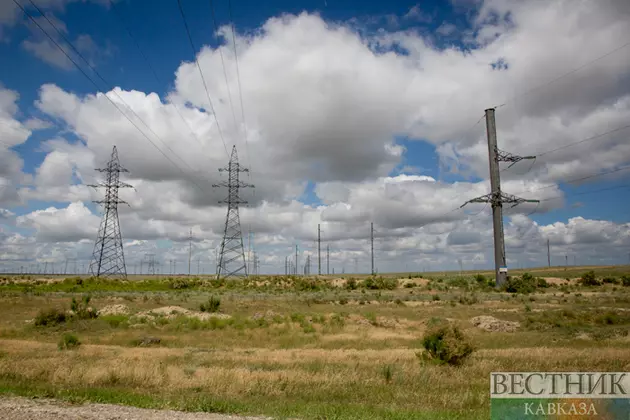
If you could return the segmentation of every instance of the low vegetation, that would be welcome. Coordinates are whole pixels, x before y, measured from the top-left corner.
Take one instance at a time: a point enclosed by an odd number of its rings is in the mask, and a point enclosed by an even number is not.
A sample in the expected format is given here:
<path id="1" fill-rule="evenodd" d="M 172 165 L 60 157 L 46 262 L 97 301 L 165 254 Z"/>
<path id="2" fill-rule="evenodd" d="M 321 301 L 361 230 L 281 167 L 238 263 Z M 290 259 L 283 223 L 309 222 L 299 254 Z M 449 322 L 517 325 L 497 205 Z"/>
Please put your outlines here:
<path id="1" fill-rule="evenodd" d="M 473 346 L 458 327 L 449 323 L 445 323 L 433 327 L 426 332 L 422 341 L 423 346 L 431 359 L 443 363 L 451 365 L 461 365 L 473 352 Z"/>
<path id="2" fill-rule="evenodd" d="M 69 333 L 68 333 L 63 334 L 63 335 L 58 343 L 58 346 L 59 350 L 69 350 L 74 349 L 80 346 L 81 344 L 77 336 L 73 334 Z"/>
<path id="3" fill-rule="evenodd" d="M 0 392 L 155 407 L 307 419 L 484 419 L 489 417 L 488 379 L 490 372 L 527 370 L 620 371 L 630 364 L 627 348 L 630 319 L 630 269 L 581 267 L 569 269 L 513 271 L 504 290 L 495 290 L 493 273 L 405 273 L 400 275 L 290 276 L 257 276 L 229 281 L 200 276 L 135 278 L 125 281 L 90 278 L 51 279 L 6 277 L 0 283 Z"/>

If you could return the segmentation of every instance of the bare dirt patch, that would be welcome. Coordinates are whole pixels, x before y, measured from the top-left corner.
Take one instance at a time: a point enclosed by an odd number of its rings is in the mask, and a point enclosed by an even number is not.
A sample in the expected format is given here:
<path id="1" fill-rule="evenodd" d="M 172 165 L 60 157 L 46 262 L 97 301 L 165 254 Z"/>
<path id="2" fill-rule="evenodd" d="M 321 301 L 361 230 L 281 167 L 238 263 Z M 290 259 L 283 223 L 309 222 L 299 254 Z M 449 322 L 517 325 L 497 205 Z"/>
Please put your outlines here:
<path id="1" fill-rule="evenodd" d="M 163 317 L 170 319 L 180 316 L 184 316 L 192 318 L 197 318 L 203 321 L 212 318 L 227 319 L 232 317 L 230 315 L 219 313 L 210 313 L 195 311 L 177 306 L 166 306 L 138 313 L 135 317 L 144 318 L 149 320 L 153 320 L 158 317 Z"/>
<path id="2" fill-rule="evenodd" d="M 429 279 L 421 278 L 416 278 L 408 279 L 400 278 L 402 279 L 398 279 L 398 281 L 401 287 L 405 287 L 408 284 L 412 284 L 416 286 L 427 286 L 430 281 Z"/>
<path id="3" fill-rule="evenodd" d="M 490 332 L 513 332 L 520 327 L 520 323 L 513 321 L 508 321 L 500 320 L 494 317 L 485 315 L 481 315 L 471 319 L 472 324 L 478 328 Z"/>
<path id="4" fill-rule="evenodd" d="M 112 305 L 108 305 L 104 307 L 98 311 L 98 314 L 102 316 L 113 315 L 128 315 L 130 312 L 130 310 L 126 305 L 122 304 L 116 304 Z"/>
<path id="5" fill-rule="evenodd" d="M 544 277 L 545 280 L 550 284 L 561 285 L 574 283 L 576 281 L 571 280 L 567 281 L 568 280 L 564 278 L 552 277 Z"/>

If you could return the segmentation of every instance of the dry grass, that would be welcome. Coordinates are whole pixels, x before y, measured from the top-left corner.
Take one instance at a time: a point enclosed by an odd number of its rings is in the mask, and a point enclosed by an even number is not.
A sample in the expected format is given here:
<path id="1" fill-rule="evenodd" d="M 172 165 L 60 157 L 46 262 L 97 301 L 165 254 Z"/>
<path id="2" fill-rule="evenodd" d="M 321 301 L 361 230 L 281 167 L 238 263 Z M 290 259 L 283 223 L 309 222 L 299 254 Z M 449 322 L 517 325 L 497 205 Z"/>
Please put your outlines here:
<path id="1" fill-rule="evenodd" d="M 218 410 L 299 418 L 420 418 L 424 419 L 487 418 L 489 413 L 488 378 L 491 371 L 628 370 L 630 366 L 627 331 L 630 326 L 630 289 L 608 285 L 593 289 L 571 288 L 571 293 L 553 287 L 529 296 L 514 296 L 488 291 L 475 291 L 477 301 L 460 299 L 472 292 L 454 287 L 438 292 L 442 300 L 432 301 L 428 280 L 413 277 L 414 288 L 404 286 L 409 280 L 401 279 L 399 288 L 393 291 L 331 290 L 303 293 L 266 294 L 240 290 L 221 291 L 221 310 L 230 319 L 201 319 L 189 316 L 209 297 L 209 292 L 131 293 L 97 293 L 90 303 L 98 309 L 122 305 L 129 309 L 93 320 L 77 320 L 53 327 L 35 327 L 31 321 L 40 309 L 67 307 L 73 294 L 4 293 L 0 298 L 0 389 L 29 395 L 46 388 L 46 395 L 149 405 L 145 400 L 133 400 L 135 394 L 151 399 L 153 406 L 213 411 Z M 427 364 L 417 357 L 422 335 L 435 318 L 449 319 L 458 324 L 478 349 L 464 365 L 457 368 Z M 519 322 L 521 326 L 514 332 L 489 332 L 478 329 L 470 321 L 473 317 L 490 314 L 503 321 Z M 56 341 L 65 332 L 75 333 L 83 344 L 73 351 L 58 351 Z M 159 337 L 162 343 L 153 347 L 136 347 L 133 343 L 146 336 Z M 163 307 L 182 307 L 176 315 Z M 141 313 L 153 313 L 153 317 L 136 317 Z"/>

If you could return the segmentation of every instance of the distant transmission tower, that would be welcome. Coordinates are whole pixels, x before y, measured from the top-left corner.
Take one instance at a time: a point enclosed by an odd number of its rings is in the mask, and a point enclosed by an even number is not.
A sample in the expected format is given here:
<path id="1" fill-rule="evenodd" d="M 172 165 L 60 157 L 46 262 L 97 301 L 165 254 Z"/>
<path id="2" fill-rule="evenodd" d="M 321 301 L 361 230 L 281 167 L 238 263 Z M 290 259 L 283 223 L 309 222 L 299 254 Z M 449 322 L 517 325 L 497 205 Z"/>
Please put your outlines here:
<path id="1" fill-rule="evenodd" d="M 239 189 L 244 188 L 253 187 L 253 185 L 244 183 L 238 179 L 241 172 L 249 172 L 249 170 L 239 165 L 236 146 L 233 146 L 229 163 L 227 167 L 219 169 L 220 173 L 224 171 L 228 172 L 228 181 L 213 185 L 213 187 L 228 187 L 228 198 L 219 202 L 222 203 L 227 203 L 228 207 L 224 231 L 224 236 L 221 245 L 217 274 L 217 278 L 243 275 L 247 277 L 247 267 L 240 224 L 239 209 L 239 204 L 246 204 L 248 201 L 241 200 L 239 196 Z"/>
<path id="2" fill-rule="evenodd" d="M 114 145 L 111 156 L 106 168 L 95 170 L 106 174 L 106 181 L 98 184 L 88 186 L 96 188 L 105 187 L 105 199 L 94 202 L 103 205 L 104 211 L 98 234 L 89 268 L 89 274 L 98 277 L 102 276 L 127 278 L 123 247 L 118 215 L 118 204 L 128 204 L 118 198 L 118 188 L 131 188 L 132 186 L 120 181 L 120 172 L 129 172 L 119 164 L 117 148 Z"/>

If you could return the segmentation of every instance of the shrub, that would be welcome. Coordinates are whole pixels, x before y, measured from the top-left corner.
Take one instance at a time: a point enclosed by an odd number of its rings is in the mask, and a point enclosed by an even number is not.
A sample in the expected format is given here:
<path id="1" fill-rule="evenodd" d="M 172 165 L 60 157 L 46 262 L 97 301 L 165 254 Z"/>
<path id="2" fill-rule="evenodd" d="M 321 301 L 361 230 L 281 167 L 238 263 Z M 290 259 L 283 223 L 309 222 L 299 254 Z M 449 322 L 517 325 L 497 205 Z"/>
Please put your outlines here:
<path id="1" fill-rule="evenodd" d="M 339 304 L 344 305 L 348 303 L 348 299 L 346 298 L 342 298 L 339 300 Z"/>
<path id="2" fill-rule="evenodd" d="M 512 277 L 508 278 L 504 286 L 505 291 L 512 293 L 526 294 L 533 293 L 539 285 L 540 280 L 543 280 L 544 284 L 548 284 L 543 279 L 535 279 L 532 275 L 528 273 L 524 273 L 521 277 Z"/>
<path id="3" fill-rule="evenodd" d="M 94 308 L 88 307 L 91 299 L 91 295 L 84 295 L 81 301 L 79 301 L 74 297 L 72 298 L 71 305 L 71 309 L 75 316 L 79 319 L 93 319 L 98 317 L 98 312 Z"/>
<path id="4" fill-rule="evenodd" d="M 178 290 L 185 289 L 189 288 L 193 286 L 192 282 L 190 282 L 186 279 L 180 278 L 169 278 L 169 282 L 168 287 L 171 289 Z"/>
<path id="5" fill-rule="evenodd" d="M 598 286 L 602 284 L 596 279 L 594 271 L 591 270 L 591 271 L 584 273 L 579 281 L 579 283 L 585 286 Z"/>
<path id="6" fill-rule="evenodd" d="M 382 289 L 392 290 L 396 289 L 398 285 L 398 281 L 396 279 L 384 278 L 380 276 L 378 277 L 369 277 L 364 280 L 363 283 L 364 288 L 372 290 L 384 290 Z"/>
<path id="7" fill-rule="evenodd" d="M 200 311 L 205 312 L 217 312 L 219 309 L 221 302 L 220 298 L 213 295 L 212 295 L 206 303 L 204 303 L 200 304 Z"/>
<path id="8" fill-rule="evenodd" d="M 441 299 L 439 295 L 435 294 L 434 296 L 433 294 L 432 300 L 435 301 L 440 301 L 440 299 Z"/>
<path id="9" fill-rule="evenodd" d="M 81 344 L 77 336 L 73 334 L 69 333 L 65 333 L 62 337 L 58 343 L 58 346 L 59 350 L 68 350 L 76 348 Z"/>
<path id="10" fill-rule="evenodd" d="M 395 304 L 400 305 L 404 305 L 404 302 L 399 298 L 398 297 L 395 301 Z"/>
<path id="11" fill-rule="evenodd" d="M 622 285 L 626 287 L 630 287 L 630 276 L 626 275 L 623 275 L 621 279 Z"/>
<path id="12" fill-rule="evenodd" d="M 34 326 L 52 326 L 60 324 L 65 323 L 68 317 L 64 311 L 56 308 L 52 308 L 47 310 L 40 310 L 37 315 L 34 322 Z"/>
<path id="13" fill-rule="evenodd" d="M 604 277 L 601 281 L 605 284 L 618 284 L 620 283 L 619 279 L 618 279 L 614 277 Z"/>
<path id="14" fill-rule="evenodd" d="M 474 351 L 473 347 L 458 327 L 448 324 L 446 325 L 439 325 L 428 330 L 423 337 L 423 346 L 426 350 L 429 356 L 434 360 L 451 365 L 461 365 L 467 357 Z"/>
<path id="15" fill-rule="evenodd" d="M 474 278 L 477 283 L 483 284 L 487 283 L 487 280 L 485 276 L 481 274 L 476 274 Z"/>
<path id="16" fill-rule="evenodd" d="M 391 365 L 387 365 L 383 367 L 383 376 L 387 384 L 391 383 L 393 376 L 393 369 Z"/>
<path id="17" fill-rule="evenodd" d="M 354 290 L 358 287 L 356 279 L 355 279 L 352 277 L 350 277 L 346 282 L 346 289 L 350 290 Z"/>
<path id="18" fill-rule="evenodd" d="M 459 297 L 459 303 L 461 304 L 470 305 L 475 304 L 479 302 L 477 296 L 473 294 L 469 296 L 467 295 L 463 295 Z"/>

